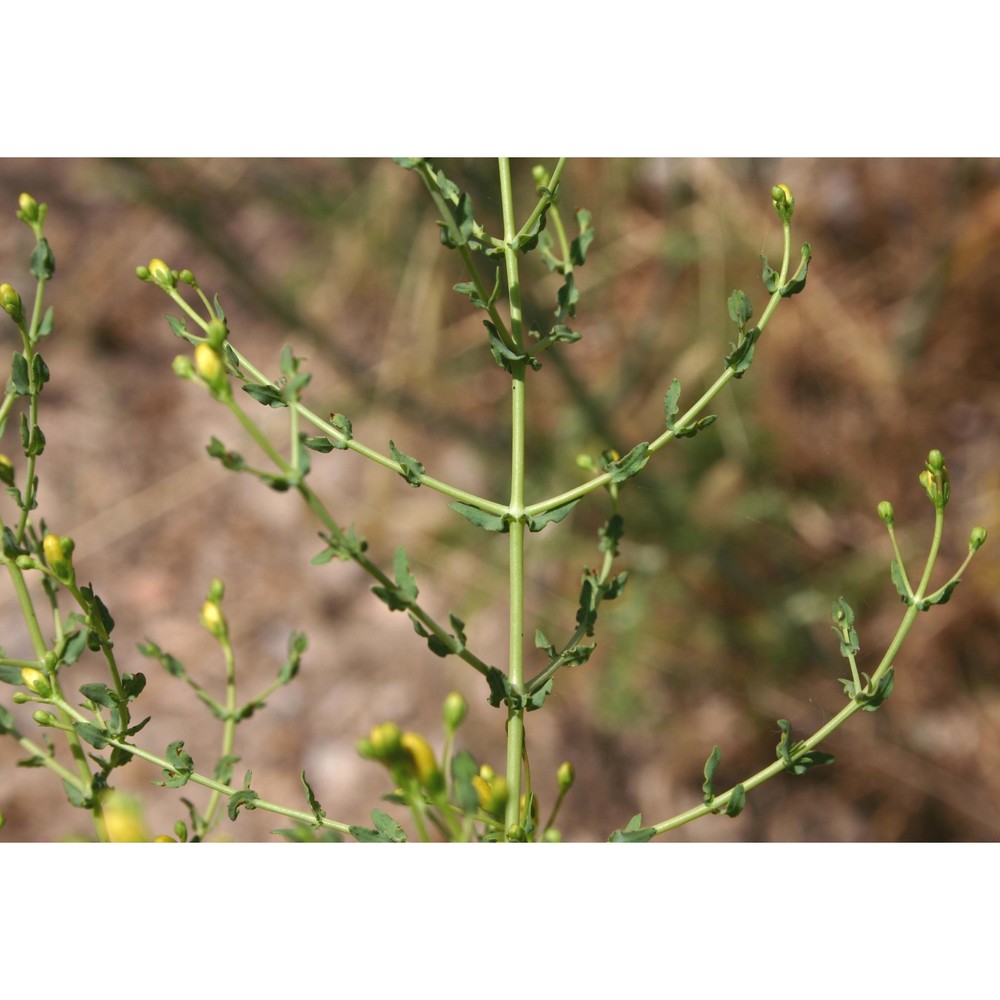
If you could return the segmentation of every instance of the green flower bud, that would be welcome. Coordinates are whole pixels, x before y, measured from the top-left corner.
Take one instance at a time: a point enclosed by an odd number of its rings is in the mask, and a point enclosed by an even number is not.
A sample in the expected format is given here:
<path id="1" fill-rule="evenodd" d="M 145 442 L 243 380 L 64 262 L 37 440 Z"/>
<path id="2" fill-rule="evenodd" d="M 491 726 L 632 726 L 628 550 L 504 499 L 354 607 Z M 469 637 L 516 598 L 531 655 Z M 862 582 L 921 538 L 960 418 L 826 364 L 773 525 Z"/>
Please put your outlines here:
<path id="1" fill-rule="evenodd" d="M 969 543 L 969 548 L 971 552 L 977 551 L 985 541 L 987 537 L 987 531 L 984 527 L 976 526 L 971 531 Z"/>
<path id="2" fill-rule="evenodd" d="M 506 834 L 507 841 L 524 843 L 527 839 L 526 833 L 523 827 L 515 823 L 507 827 Z"/>
<path id="3" fill-rule="evenodd" d="M 208 343 L 216 352 L 221 352 L 223 344 L 224 344 L 228 335 L 228 331 L 225 323 L 221 320 L 216 318 L 211 320 L 208 326 L 206 334 Z"/>
<path id="4" fill-rule="evenodd" d="M 180 355 L 175 357 L 172 363 L 172 368 L 175 374 L 182 378 L 189 380 L 193 380 L 197 378 L 194 365 L 190 357 L 184 355 Z"/>
<path id="5" fill-rule="evenodd" d="M 930 471 L 936 474 L 942 472 L 945 467 L 943 456 L 940 450 L 934 449 L 929 452 L 927 462 L 927 466 Z"/>
<path id="6" fill-rule="evenodd" d="M 468 704 L 465 698 L 458 692 L 452 691 L 446 697 L 443 704 L 443 716 L 446 729 L 454 732 L 461 725 L 467 715 Z"/>
<path id="7" fill-rule="evenodd" d="M 185 268 L 179 272 L 178 279 L 189 286 L 197 288 L 197 282 L 193 273 L 190 269 Z"/>
<path id="8" fill-rule="evenodd" d="M 23 314 L 21 298 L 17 291 L 8 282 L 0 283 L 0 306 L 11 318 L 16 324 L 20 324 L 23 320 Z"/>
<path id="9" fill-rule="evenodd" d="M 562 838 L 561 834 L 558 830 L 550 828 L 543 833 L 542 842 L 547 843 L 562 843 Z"/>
<path id="10" fill-rule="evenodd" d="M 773 206 L 783 223 L 788 223 L 792 216 L 794 209 L 794 198 L 788 186 L 782 183 L 771 188 L 772 202 Z"/>
<path id="11" fill-rule="evenodd" d="M 135 273 L 138 278 L 143 281 L 149 281 L 153 279 L 147 266 L 140 265 L 135 268 Z"/>
<path id="12" fill-rule="evenodd" d="M 19 210 L 17 214 L 18 218 L 28 223 L 34 222 L 38 220 L 39 210 L 38 202 L 28 193 L 21 193 L 18 200 Z"/>
<path id="13" fill-rule="evenodd" d="M 13 465 L 7 455 L 0 453 L 0 481 L 9 486 L 13 485 L 14 473 Z"/>
<path id="14" fill-rule="evenodd" d="M 892 526 L 894 522 L 894 510 L 892 504 L 888 501 L 881 501 L 878 505 L 877 510 L 879 516 L 887 526 Z"/>
<path id="15" fill-rule="evenodd" d="M 42 710 L 38 710 L 33 713 L 32 718 L 39 726 L 46 727 L 56 726 L 59 722 L 54 715 L 50 712 Z"/>
<path id="16" fill-rule="evenodd" d="M 217 602 L 207 599 L 202 606 L 200 614 L 201 623 L 214 637 L 223 638 L 227 632 L 227 622 Z"/>
<path id="17" fill-rule="evenodd" d="M 434 753 L 426 739 L 420 734 L 413 732 L 404 732 L 400 740 L 400 744 L 420 784 L 428 791 L 433 793 L 441 791 L 444 786 L 444 779 L 439 767 Z"/>
<path id="18" fill-rule="evenodd" d="M 11 696 L 11 700 L 16 704 L 24 704 L 33 700 L 32 696 L 20 691 L 16 691 Z"/>
<path id="19" fill-rule="evenodd" d="M 557 772 L 557 781 L 560 791 L 564 793 L 568 791 L 572 786 L 575 780 L 575 770 L 573 766 L 570 762 L 564 762 L 559 768 Z"/>
<path id="20" fill-rule="evenodd" d="M 44 698 L 49 697 L 52 693 L 51 685 L 47 677 L 40 671 L 34 668 L 23 668 L 21 672 L 22 681 L 29 690 Z"/>
<path id="21" fill-rule="evenodd" d="M 213 578 L 208 592 L 208 600 L 218 602 L 222 600 L 224 595 L 224 584 L 222 580 L 218 578 Z"/>

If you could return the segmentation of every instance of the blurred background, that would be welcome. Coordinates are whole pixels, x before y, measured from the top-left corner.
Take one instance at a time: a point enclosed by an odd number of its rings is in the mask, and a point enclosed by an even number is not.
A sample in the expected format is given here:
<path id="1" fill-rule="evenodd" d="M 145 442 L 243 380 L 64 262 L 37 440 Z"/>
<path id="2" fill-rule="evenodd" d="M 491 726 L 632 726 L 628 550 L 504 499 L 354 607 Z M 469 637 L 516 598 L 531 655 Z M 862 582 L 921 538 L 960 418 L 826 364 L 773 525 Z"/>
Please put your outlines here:
<path id="1" fill-rule="evenodd" d="M 602 608 L 591 662 L 562 674 L 545 710 L 528 719 L 532 775 L 546 817 L 562 760 L 573 761 L 578 778 L 559 818 L 566 840 L 601 841 L 638 811 L 655 823 L 701 802 L 702 765 L 716 743 L 723 749 L 717 784 L 726 788 L 772 761 L 781 717 L 803 738 L 840 710 L 847 667 L 830 626 L 831 603 L 842 594 L 856 610 L 862 669 L 873 672 L 904 611 L 889 578 L 890 545 L 875 505 L 890 499 L 911 578 L 922 568 L 934 516 L 917 478 L 930 447 L 944 451 L 953 483 L 937 582 L 944 582 L 965 556 L 970 528 L 980 523 L 992 533 L 950 603 L 921 616 L 897 660 L 895 693 L 880 712 L 858 714 L 823 746 L 838 762 L 800 777 L 782 775 L 753 791 L 740 818 L 706 817 L 666 839 L 718 841 L 994 841 L 1000 834 L 1000 399 L 1000 345 L 993 326 L 1000 309 L 1000 160 L 630 160 L 571 160 L 559 196 L 567 226 L 577 206 L 590 209 L 597 236 L 577 277 L 580 342 L 551 351 L 529 382 L 528 497 L 538 500 L 582 481 L 576 455 L 653 439 L 663 428 L 663 395 L 674 376 L 682 382 L 682 410 L 719 374 L 734 333 L 725 300 L 738 287 L 762 310 L 759 253 L 780 260 L 781 234 L 768 192 L 779 181 L 796 194 L 793 246 L 810 241 L 814 255 L 805 292 L 782 304 L 759 344 L 752 371 L 715 400 L 718 421 L 702 435 L 665 447 L 621 493 L 626 529 L 619 566 L 632 574 L 623 598 Z M 356 756 L 355 741 L 387 718 L 441 743 L 440 701 L 456 688 L 472 703 L 459 743 L 500 769 L 504 728 L 480 677 L 458 659 L 433 656 L 402 614 L 390 615 L 353 564 L 312 565 L 318 527 L 296 498 L 226 472 L 203 451 L 212 434 L 253 459 L 247 440 L 201 387 L 176 379 L 170 361 L 187 350 L 163 321 L 173 304 L 133 272 L 153 256 L 192 270 L 225 307 L 234 343 L 274 378 L 284 343 L 309 360 L 311 407 L 349 415 L 358 439 L 385 452 L 390 438 L 440 479 L 504 500 L 508 471 L 508 380 L 491 360 L 480 315 L 450 287 L 465 278 L 458 255 L 439 246 L 435 212 L 418 177 L 384 160 L 2 160 L 0 168 L 0 275 L 29 300 L 31 233 L 13 217 L 21 190 L 50 205 L 47 232 L 58 266 L 46 300 L 55 306 L 56 332 L 42 347 L 53 378 L 43 394 L 40 512 L 54 532 L 75 537 L 78 579 L 91 582 L 114 614 L 120 665 L 149 679 L 135 712 L 153 717 L 140 742 L 158 752 L 180 738 L 201 770 L 212 770 L 222 730 L 187 688 L 133 650 L 147 637 L 178 657 L 206 688 L 223 691 L 222 657 L 197 618 L 212 576 L 222 577 L 244 699 L 277 674 L 293 629 L 311 639 L 300 676 L 237 730 L 237 751 L 262 797 L 303 809 L 302 769 L 330 817 L 361 824 L 389 786 L 381 768 Z M 384 566 L 404 544 L 428 610 L 465 619 L 471 649 L 502 667 L 506 648 L 506 541 L 472 528 L 429 489 L 417 489 L 350 452 L 314 455 L 313 483 L 342 525 L 355 524 Z M 603 492 L 578 506 L 567 520 L 528 538 L 528 640 L 538 626 L 558 645 L 573 631 L 581 567 L 599 565 L 596 532 L 609 513 Z M 55 777 L 13 765 L 24 755 L 10 739 L 0 741 L 0 841 L 45 841 L 92 835 L 88 816 L 70 808 Z M 150 789 L 158 774 L 138 760 L 117 773 L 119 786 L 143 797 L 153 833 L 168 832 L 200 789 Z M 490 232 L 500 232 L 495 163 L 441 160 Z M 547 328 L 559 282 L 532 256 L 523 266 L 526 317 Z M 29 654 L 11 588 L 0 589 L 0 643 L 11 657 Z M 264 840 L 285 822 L 257 811 L 220 827 L 216 839 Z M 515 161 L 515 193 L 522 218 L 534 202 L 530 160 Z M 284 440 L 282 415 L 247 403 Z M 22 465 L 13 421 L 1 448 Z M 96 663 L 79 663 L 79 684 L 100 678 Z"/>

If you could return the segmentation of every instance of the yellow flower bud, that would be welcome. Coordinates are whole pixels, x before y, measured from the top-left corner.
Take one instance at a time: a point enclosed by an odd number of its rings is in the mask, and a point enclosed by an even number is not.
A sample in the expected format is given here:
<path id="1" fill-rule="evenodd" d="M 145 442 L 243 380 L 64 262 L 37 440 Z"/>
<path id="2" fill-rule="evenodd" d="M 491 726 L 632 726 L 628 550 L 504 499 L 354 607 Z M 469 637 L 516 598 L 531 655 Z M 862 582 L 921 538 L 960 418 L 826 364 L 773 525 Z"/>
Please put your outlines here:
<path id="1" fill-rule="evenodd" d="M 219 606 L 216 602 L 208 600 L 203 603 L 200 614 L 200 620 L 203 626 L 213 635 L 217 637 L 221 637 L 225 635 L 227 631 L 227 624 Z"/>
<path id="2" fill-rule="evenodd" d="M 0 454 L 0 481 L 7 485 L 13 485 L 14 475 L 13 466 L 8 456 L 4 454 Z"/>
<path id="3" fill-rule="evenodd" d="M 72 564 L 70 559 L 73 549 L 73 544 L 71 539 L 60 537 L 50 533 L 44 536 L 42 544 L 43 553 L 47 564 L 56 576 L 65 579 L 72 572 Z"/>
<path id="4" fill-rule="evenodd" d="M 39 670 L 32 668 L 23 668 L 21 672 L 22 681 L 28 689 L 42 697 L 47 697 L 52 694 L 50 682 L 47 677 Z"/>
<path id="5" fill-rule="evenodd" d="M 559 768 L 557 772 L 557 780 L 558 786 L 561 792 L 566 792 L 571 788 L 575 780 L 575 770 L 573 766 L 570 762 L 564 762 Z"/>
<path id="6" fill-rule="evenodd" d="M 176 839 L 168 835 L 164 835 L 160 834 L 153 838 L 153 843 L 177 843 Z"/>
<path id="7" fill-rule="evenodd" d="M 37 220 L 38 214 L 38 205 L 35 199 L 29 193 L 21 193 L 18 199 L 18 203 L 20 212 L 20 216 L 24 221 L 29 222 Z"/>
<path id="8" fill-rule="evenodd" d="M 228 395 L 231 391 L 223 360 L 220 354 L 207 343 L 203 342 L 195 346 L 194 359 L 195 370 L 201 378 L 216 395 Z"/>
<path id="9" fill-rule="evenodd" d="M 23 313 L 21 299 L 17 291 L 8 282 L 0 283 L 0 306 L 11 318 L 14 322 L 20 324 L 23 320 Z"/>
<path id="10" fill-rule="evenodd" d="M 404 732 L 400 740 L 400 744 L 413 768 L 415 774 L 422 786 L 429 791 L 436 791 L 443 787 L 443 778 L 433 751 L 425 738 L 420 734 L 413 732 Z"/>
<path id="11" fill-rule="evenodd" d="M 503 814 L 509 794 L 506 778 L 496 776 L 489 768 L 491 777 L 487 779 L 480 774 L 472 777 L 471 782 L 476 791 L 481 808 L 492 816 L 499 817 Z"/>
<path id="12" fill-rule="evenodd" d="M 141 805 L 129 796 L 117 791 L 111 791 L 102 796 L 101 808 L 106 831 L 109 840 L 114 843 L 128 843 L 149 842 L 151 838 L 150 833 L 143 819 Z"/>
<path id="13" fill-rule="evenodd" d="M 372 728 L 369 735 L 369 741 L 377 759 L 385 761 L 392 760 L 398 757 L 401 751 L 401 739 L 402 735 L 397 725 L 391 722 L 385 722 Z"/>
<path id="14" fill-rule="evenodd" d="M 173 280 L 170 268 L 162 259 L 154 258 L 149 261 L 148 270 L 153 279 L 161 283 L 172 284 Z"/>

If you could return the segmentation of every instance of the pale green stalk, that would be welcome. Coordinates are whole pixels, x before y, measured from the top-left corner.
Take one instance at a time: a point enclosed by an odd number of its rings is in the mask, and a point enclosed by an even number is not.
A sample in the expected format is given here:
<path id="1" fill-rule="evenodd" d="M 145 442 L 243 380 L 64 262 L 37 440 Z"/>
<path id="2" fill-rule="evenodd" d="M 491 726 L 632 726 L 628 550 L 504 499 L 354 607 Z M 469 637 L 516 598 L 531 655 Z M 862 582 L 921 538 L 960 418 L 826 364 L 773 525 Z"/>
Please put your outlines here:
<path id="1" fill-rule="evenodd" d="M 505 816 L 508 832 L 520 827 L 521 768 L 524 739 L 524 662 L 523 641 L 524 619 L 524 540 L 525 410 L 526 402 L 525 361 L 512 361 L 511 493 L 508 509 L 511 520 L 509 530 L 509 653 L 508 679 L 512 702 L 508 709 L 506 767 L 506 779 L 509 792 Z M 523 351 L 523 337 L 517 253 L 511 245 L 516 234 L 509 159 L 500 157 L 499 166 L 505 246 L 504 254 L 507 276 L 512 340 L 516 350 Z"/>

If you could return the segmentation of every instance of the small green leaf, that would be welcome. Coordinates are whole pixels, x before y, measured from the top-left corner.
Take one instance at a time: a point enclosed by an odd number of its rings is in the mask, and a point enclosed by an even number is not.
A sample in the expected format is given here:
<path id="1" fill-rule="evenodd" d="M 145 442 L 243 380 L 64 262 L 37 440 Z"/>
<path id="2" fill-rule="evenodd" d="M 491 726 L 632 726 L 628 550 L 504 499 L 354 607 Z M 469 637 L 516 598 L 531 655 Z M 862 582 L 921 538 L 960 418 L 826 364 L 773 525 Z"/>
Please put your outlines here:
<path id="1" fill-rule="evenodd" d="M 808 268 L 812 254 L 810 243 L 804 243 L 801 250 L 801 258 L 799 266 L 792 278 L 779 290 L 782 297 L 790 297 L 802 291 L 805 287 Z"/>
<path id="2" fill-rule="evenodd" d="M 83 685 L 80 689 L 81 694 L 96 705 L 101 705 L 108 708 L 113 708 L 117 706 L 119 701 L 117 694 L 110 689 L 106 684 L 97 682 Z"/>
<path id="3" fill-rule="evenodd" d="M 242 390 L 263 405 L 275 408 L 283 407 L 288 405 L 280 390 L 269 384 L 263 384 L 243 383 Z"/>
<path id="4" fill-rule="evenodd" d="M 544 512 L 527 518 L 527 525 L 530 532 L 536 532 L 540 531 L 549 523 L 556 523 L 562 521 L 578 503 L 580 499 L 576 499 Z"/>
<path id="5" fill-rule="evenodd" d="M 941 588 L 935 593 L 924 598 L 920 603 L 920 610 L 926 611 L 932 606 L 939 604 L 942 605 L 947 603 L 950 599 L 953 592 L 960 582 L 960 579 L 954 579 Z"/>
<path id="6" fill-rule="evenodd" d="M 745 788 L 742 784 L 738 784 L 732 791 L 725 810 L 725 814 L 730 817 L 736 817 L 742 812 L 745 806 L 746 798 Z"/>
<path id="7" fill-rule="evenodd" d="M 311 450 L 321 453 L 328 453 L 337 448 L 342 449 L 343 445 L 340 441 L 335 442 L 326 436 L 308 436 L 301 433 L 300 438 L 303 446 Z"/>
<path id="8" fill-rule="evenodd" d="M 227 450 L 220 440 L 213 436 L 206 447 L 206 451 L 209 456 L 220 460 L 224 467 L 233 471 L 242 471 L 246 465 L 245 461 L 239 453 Z"/>
<path id="9" fill-rule="evenodd" d="M 721 750 L 719 746 L 715 745 L 704 767 L 704 771 L 705 781 L 702 787 L 704 795 L 704 802 L 710 806 L 715 797 L 714 786 L 714 780 L 717 769 L 721 760 Z"/>
<path id="10" fill-rule="evenodd" d="M 614 832 L 609 838 L 609 842 L 616 843 L 637 843 L 648 842 L 655 834 L 655 827 L 642 827 L 642 818 L 641 813 L 633 816 L 625 828 Z"/>
<path id="11" fill-rule="evenodd" d="M 772 294 L 777 290 L 779 273 L 769 266 L 767 255 L 761 254 L 760 259 L 763 265 L 762 278 L 765 287 L 768 293 Z"/>
<path id="12" fill-rule="evenodd" d="M 609 464 L 605 471 L 611 475 L 611 483 L 617 484 L 625 481 L 638 473 L 649 460 L 649 442 L 642 442 L 634 447 L 622 458 Z"/>
<path id="13" fill-rule="evenodd" d="M 732 320 L 738 325 L 741 336 L 745 333 L 746 326 L 753 314 L 752 306 L 744 291 L 736 289 L 732 292 L 727 302 L 729 314 Z"/>
<path id="14" fill-rule="evenodd" d="M 854 626 L 854 613 L 850 606 L 842 596 L 833 605 L 832 617 L 834 622 L 833 629 L 840 637 L 840 654 L 846 658 L 857 655 L 860 649 L 857 632 Z"/>
<path id="15" fill-rule="evenodd" d="M 550 677 L 547 682 L 526 698 L 525 703 L 525 711 L 533 711 L 541 708 L 547 696 L 552 692 L 554 685 L 554 677 Z"/>
<path id="16" fill-rule="evenodd" d="M 148 640 L 144 643 L 138 644 L 137 649 L 143 656 L 157 660 L 165 670 L 173 676 L 182 679 L 187 675 L 182 663 L 171 654 L 163 651 L 155 642 Z"/>
<path id="17" fill-rule="evenodd" d="M 302 656 L 308 646 L 308 638 L 306 634 L 301 632 L 292 632 L 289 638 L 288 649 L 288 655 L 278 673 L 278 681 L 283 685 L 289 684 L 296 676 L 300 668 Z"/>
<path id="18" fill-rule="evenodd" d="M 894 673 L 893 668 L 889 668 L 879 681 L 874 693 L 861 692 L 856 695 L 855 700 L 862 704 L 863 710 L 870 712 L 876 711 L 888 698 L 891 694 L 894 686 Z M 870 683 L 866 687 L 870 686 Z"/>
<path id="19" fill-rule="evenodd" d="M 568 318 L 574 318 L 576 313 L 576 306 L 580 298 L 580 294 L 575 282 L 572 270 L 566 273 L 563 285 L 559 289 L 557 295 L 557 307 L 555 311 L 557 322 L 562 323 Z"/>
<path id="20" fill-rule="evenodd" d="M 497 667 L 489 666 L 486 673 L 486 678 L 490 688 L 489 704 L 498 708 L 503 701 L 509 700 L 511 692 L 508 679 Z"/>
<path id="21" fill-rule="evenodd" d="M 374 808 L 370 814 L 376 830 L 390 842 L 401 843 L 406 842 L 406 835 L 402 826 L 394 819 L 382 810 Z"/>
<path id="22" fill-rule="evenodd" d="M 73 728 L 81 738 L 98 750 L 102 749 L 108 745 L 106 739 L 107 733 L 96 726 L 92 724 L 84 722 L 73 722 Z"/>
<path id="23" fill-rule="evenodd" d="M 194 769 L 193 759 L 183 750 L 184 741 L 174 741 L 168 745 L 166 753 L 167 759 L 171 766 L 172 770 L 163 770 L 166 779 L 164 785 L 175 788 L 185 785 Z"/>
<path id="24" fill-rule="evenodd" d="M 390 439 L 389 446 L 391 455 L 400 467 L 399 473 L 412 487 L 419 487 L 425 470 L 423 465 L 415 459 L 399 451 Z"/>
<path id="25" fill-rule="evenodd" d="M 572 240 L 570 246 L 570 260 L 574 266 L 582 266 L 585 262 L 588 249 L 596 234 L 591 224 L 591 213 L 585 209 L 581 209 L 576 212 L 576 217 L 579 228 L 579 235 Z"/>
<path id="26" fill-rule="evenodd" d="M 227 808 L 227 812 L 230 820 L 234 822 L 237 818 L 240 806 L 247 810 L 252 810 L 256 807 L 253 804 L 259 797 L 258 793 L 248 788 L 244 788 L 230 796 Z"/>
<path id="27" fill-rule="evenodd" d="M 346 450 L 346 442 L 353 439 L 353 429 L 351 421 L 344 414 L 335 413 L 331 413 L 330 420 L 330 424 L 342 435 L 343 441 L 333 441 L 334 447 L 342 450 Z"/>
<path id="28" fill-rule="evenodd" d="M 474 525 L 490 532 L 505 533 L 509 532 L 509 522 L 503 517 L 485 512 L 474 506 L 458 501 L 449 502 L 448 507 L 458 513 L 468 521 Z"/>
<path id="29" fill-rule="evenodd" d="M 761 332 L 759 328 L 755 327 L 746 331 L 739 344 L 731 344 L 732 352 L 724 358 L 726 367 L 733 369 L 735 378 L 740 378 L 749 369 L 752 364 L 756 342 Z"/>
<path id="30" fill-rule="evenodd" d="M 30 269 L 31 273 L 35 278 L 47 280 L 53 276 L 55 269 L 55 259 L 47 240 L 43 237 L 37 242 L 31 258 Z"/>
<path id="31" fill-rule="evenodd" d="M 46 311 L 38 330 L 38 337 L 48 336 L 52 331 L 54 326 L 54 307 L 50 306 Z"/>
<path id="32" fill-rule="evenodd" d="M 891 579 L 894 585 L 901 597 L 903 603 L 908 606 L 913 605 L 913 597 L 910 591 L 903 571 L 899 563 L 895 560 L 892 560 L 890 568 Z"/>
<path id="33" fill-rule="evenodd" d="M 305 775 L 304 769 L 300 774 L 300 780 L 305 790 L 309 807 L 315 818 L 317 826 L 320 826 L 322 821 L 326 814 L 320 805 Z"/>
<path id="34" fill-rule="evenodd" d="M 30 395 L 31 390 L 29 377 L 27 360 L 21 352 L 15 352 L 12 361 L 11 385 L 15 394 L 22 396 Z"/>
<path id="35" fill-rule="evenodd" d="M 558 657 L 558 652 L 554 644 L 550 642 L 546 636 L 541 630 L 536 628 L 535 639 L 534 638 L 536 648 L 540 649 L 546 652 L 549 657 L 554 660 Z M 20 683 L 18 680 L 12 683 Z"/>

